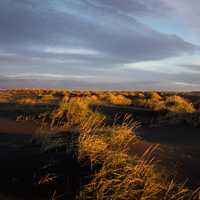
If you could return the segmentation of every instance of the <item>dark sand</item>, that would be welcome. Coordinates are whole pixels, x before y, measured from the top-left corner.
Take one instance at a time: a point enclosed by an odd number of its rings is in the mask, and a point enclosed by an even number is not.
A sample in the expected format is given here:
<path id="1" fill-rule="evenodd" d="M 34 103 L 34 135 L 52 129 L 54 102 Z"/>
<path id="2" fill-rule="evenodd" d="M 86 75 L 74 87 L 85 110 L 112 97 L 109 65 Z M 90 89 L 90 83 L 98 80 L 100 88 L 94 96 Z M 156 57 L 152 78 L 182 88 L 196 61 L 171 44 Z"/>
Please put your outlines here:
<path id="1" fill-rule="evenodd" d="M 158 170 L 162 170 L 161 168 L 172 171 L 176 170 L 177 174 L 172 174 L 172 178 L 176 178 L 182 181 L 187 180 L 188 185 L 191 187 L 200 185 L 200 141 L 200 129 L 190 127 L 185 125 L 150 128 L 146 126 L 152 117 L 156 117 L 157 114 L 146 109 L 136 109 L 128 107 L 118 106 L 104 106 L 98 109 L 112 119 L 117 113 L 122 115 L 126 113 L 132 114 L 134 119 L 140 121 L 142 126 L 136 130 L 136 134 L 144 140 L 141 143 L 131 146 L 131 153 L 140 155 L 150 146 L 156 144 L 160 145 L 159 149 L 155 156 L 159 161 Z M 0 200 L 2 194 L 17 194 L 17 196 L 23 195 L 25 197 L 20 199 L 27 199 L 26 197 L 31 200 L 30 195 L 31 193 L 33 199 L 39 199 L 39 197 L 34 197 L 34 191 L 32 187 L 32 178 L 39 165 L 40 165 L 38 157 L 39 153 L 37 147 L 29 145 L 32 137 L 37 129 L 37 125 L 33 122 L 17 122 L 11 118 L 6 118 L 1 115 L 0 120 L 0 189 Z"/>

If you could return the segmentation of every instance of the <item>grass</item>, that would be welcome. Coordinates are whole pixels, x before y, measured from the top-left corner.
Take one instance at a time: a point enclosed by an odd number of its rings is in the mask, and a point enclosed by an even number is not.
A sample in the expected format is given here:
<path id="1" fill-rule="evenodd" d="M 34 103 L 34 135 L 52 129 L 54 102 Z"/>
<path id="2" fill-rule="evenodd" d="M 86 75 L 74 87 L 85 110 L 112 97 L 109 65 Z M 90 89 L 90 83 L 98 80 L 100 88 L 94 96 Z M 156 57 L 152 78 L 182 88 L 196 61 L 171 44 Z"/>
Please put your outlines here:
<path id="1" fill-rule="evenodd" d="M 136 143 L 138 139 L 136 137 L 133 133 L 131 127 L 112 127 L 111 134 L 106 134 L 106 130 L 100 134 L 96 133 L 97 135 L 91 137 L 84 137 L 81 141 L 80 145 L 81 147 L 80 152 L 86 156 L 89 156 L 92 162 L 92 180 L 87 184 L 82 186 L 79 199 L 97 199 L 101 200 L 106 199 L 149 199 L 153 200 L 162 199 L 195 199 L 197 195 L 188 189 L 183 185 L 175 183 L 172 181 L 163 181 L 160 174 L 154 171 L 154 166 L 155 162 L 152 153 L 156 150 L 157 146 L 152 146 L 140 157 L 133 158 L 128 155 L 128 143 Z"/>
<path id="2" fill-rule="evenodd" d="M 129 105 L 133 102 L 131 100 L 123 95 L 119 94 L 114 94 L 107 92 L 109 93 L 100 94 L 99 97 L 100 100 L 105 103 L 105 102 L 109 104 L 120 105 Z"/>
<path id="3" fill-rule="evenodd" d="M 105 125 L 105 117 L 90 110 L 89 105 L 90 101 L 79 98 L 68 101 L 63 100 L 60 105 L 49 117 L 48 122 L 52 131 L 59 128 L 66 130 L 75 129 L 79 132 L 78 147 L 78 154 L 77 158 L 80 162 L 89 157 L 91 164 L 91 172 L 89 180 L 85 183 L 81 183 L 80 191 L 76 198 L 79 199 L 95 199 L 99 200 L 116 199 L 155 200 L 159 199 L 164 200 L 172 199 L 176 200 L 181 199 L 197 199 L 198 194 L 198 190 L 194 191 L 190 190 L 183 184 L 179 184 L 170 179 L 169 177 L 163 180 L 162 175 L 155 171 L 154 166 L 156 163 L 153 156 L 153 152 L 159 147 L 155 146 L 150 147 L 141 157 L 133 157 L 129 155 L 129 144 L 137 143 L 139 140 L 134 133 L 136 125 L 130 117 L 126 117 L 121 125 L 114 124 L 111 126 Z"/>
<path id="4" fill-rule="evenodd" d="M 185 112 L 190 113 L 195 112 L 195 108 L 193 107 L 192 103 L 188 102 L 188 101 L 181 97 L 176 95 L 172 95 L 172 96 L 167 97 L 165 101 L 165 105 L 166 109 L 170 111 L 171 112 Z"/>
<path id="5" fill-rule="evenodd" d="M 70 101 L 74 98 L 87 99 L 87 101 L 93 102 L 104 103 L 113 105 L 130 106 L 137 106 L 151 109 L 157 111 L 165 110 L 169 112 L 195 112 L 196 110 L 192 103 L 175 93 L 150 92 L 141 92 L 109 91 L 111 92 L 103 91 L 78 91 L 46 90 L 34 89 L 36 90 L 21 89 L 16 90 L 12 90 L 0 91 L 0 103 L 14 103 L 22 105 L 24 104 L 28 105 L 51 104 L 58 104 L 64 97 L 66 102 Z M 198 100 L 193 104 L 198 105 Z"/>
<path id="6" fill-rule="evenodd" d="M 85 131 L 86 132 L 88 132 L 87 128 L 88 129 L 95 128 L 96 124 L 97 124 L 104 120 L 104 116 L 98 113 L 94 112 L 92 112 L 89 108 L 89 103 L 91 102 L 86 99 L 76 98 L 72 98 L 67 102 L 66 102 L 64 97 L 64 101 L 60 103 L 59 107 L 52 113 L 51 113 L 47 122 L 49 125 L 50 123 L 51 128 L 57 127 L 64 128 L 78 128 Z"/>
<path id="7" fill-rule="evenodd" d="M 187 113 L 191 113 L 196 111 L 192 103 L 180 96 L 176 95 L 172 95 L 160 96 L 158 93 L 154 92 L 149 92 L 151 93 L 147 93 L 146 97 L 144 96 L 140 97 L 132 103 L 136 106 L 147 108 L 148 108 L 155 111 L 160 111 L 164 110 L 168 112 L 175 113 L 183 113 L 183 112 Z"/>
<path id="8" fill-rule="evenodd" d="M 39 101 L 50 103 L 58 96 L 57 107 L 53 112 L 47 112 L 38 118 L 41 123 L 41 128 L 38 132 L 36 139 L 42 143 L 41 150 L 46 151 L 57 148 L 58 152 L 61 147 L 66 146 L 66 151 L 76 151 L 77 160 L 81 163 L 89 158 L 91 171 L 89 177 L 82 177 L 84 181 L 80 182 L 80 190 L 77 194 L 77 199 L 90 199 L 105 200 L 109 199 L 118 200 L 130 199 L 137 200 L 169 200 L 173 199 L 194 200 L 198 199 L 199 189 L 195 191 L 191 190 L 181 183 L 174 181 L 166 174 L 164 179 L 162 174 L 155 170 L 156 161 L 153 155 L 158 146 L 151 146 L 141 157 L 129 155 L 129 146 L 137 143 L 140 139 L 135 134 L 135 130 L 137 125 L 130 116 L 126 116 L 121 124 L 107 125 L 105 116 L 90 109 L 90 103 L 97 102 L 108 103 L 114 105 L 129 106 L 133 105 L 152 109 L 153 110 L 160 111 L 164 109 L 168 111 L 168 114 L 174 114 L 175 118 L 181 114 L 195 114 L 195 108 L 190 102 L 182 97 L 175 95 L 165 95 L 158 93 L 142 93 L 144 92 L 132 93 L 128 92 L 120 94 L 116 92 L 68 92 L 44 91 L 40 90 L 32 91 L 21 90 L 19 91 L 8 91 L 7 94 L 1 94 L 2 102 L 9 101 L 25 104 L 35 104 L 34 99 L 39 99 Z M 39 183 L 55 181 L 56 177 L 51 178 L 48 174 L 41 179 Z M 79 140 L 74 143 L 75 138 Z M 52 199 L 56 199 L 55 195 Z"/>

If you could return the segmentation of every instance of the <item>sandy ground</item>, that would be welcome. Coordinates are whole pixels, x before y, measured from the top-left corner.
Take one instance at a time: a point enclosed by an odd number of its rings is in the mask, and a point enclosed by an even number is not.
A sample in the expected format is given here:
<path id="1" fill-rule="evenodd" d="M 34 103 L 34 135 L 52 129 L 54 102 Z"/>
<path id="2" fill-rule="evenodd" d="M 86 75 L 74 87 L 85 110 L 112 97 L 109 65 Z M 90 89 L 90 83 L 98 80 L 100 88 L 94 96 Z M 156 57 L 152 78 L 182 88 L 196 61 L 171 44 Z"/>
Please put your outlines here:
<path id="1" fill-rule="evenodd" d="M 199 161 L 200 153 L 200 148 L 199 144 L 200 138 L 199 129 L 191 129 L 191 127 L 179 126 L 174 127 L 162 127 L 156 128 L 142 127 L 136 130 L 136 134 L 142 137 L 143 141 L 141 143 L 132 145 L 130 153 L 137 153 L 139 156 L 152 145 L 160 144 L 159 150 L 155 155 L 160 162 L 159 167 L 164 167 L 172 171 L 176 170 L 179 174 L 174 174 L 174 178 L 180 175 L 181 180 L 185 180 L 188 176 L 188 183 L 192 186 L 200 185 L 200 159 Z M 24 145 L 29 143 L 33 134 L 34 134 L 38 126 L 32 122 L 16 122 L 15 120 L 1 116 L 0 119 L 0 175 L 1 178 L 0 183 L 0 192 L 9 188 L 8 187 L 16 187 L 16 182 L 15 177 L 20 175 L 20 179 L 24 180 L 27 184 L 27 188 L 23 188 L 30 194 L 32 192 L 30 187 L 31 183 L 30 181 L 34 171 L 38 166 L 38 153 L 31 147 L 24 148 Z M 155 113 L 144 110 L 126 107 L 122 109 L 122 108 L 118 106 L 102 108 L 103 113 L 114 116 L 117 112 L 123 114 L 128 112 L 134 115 L 139 119 L 145 119 L 145 122 L 148 122 L 149 118 L 156 115 Z M 14 189 L 14 191 L 21 189 L 19 184 L 19 188 Z M 7 193 L 10 193 L 9 189 Z"/>
<path id="2" fill-rule="evenodd" d="M 37 127 L 33 122 L 17 122 L 13 120 L 6 118 L 0 117 L 0 135 L 1 133 L 14 134 L 27 134 L 31 135 L 34 134 L 35 131 Z"/>
<path id="3" fill-rule="evenodd" d="M 141 154 L 152 145 L 159 145 L 157 151 L 153 154 L 158 162 L 158 170 L 166 170 L 171 173 L 171 177 L 182 182 L 186 182 L 189 187 L 198 187 L 200 184 L 200 159 L 199 161 L 200 155 L 200 147 L 199 143 L 200 139 L 200 134 L 199 136 L 200 131 L 198 128 L 194 128 L 183 125 L 175 126 L 162 127 L 154 128 L 142 127 L 136 130 L 136 134 L 142 138 L 142 142 L 138 144 L 132 146 L 131 151 L 133 152 L 137 152 Z"/>
<path id="4" fill-rule="evenodd" d="M 37 127 L 35 123 L 25 122 L 20 123 L 10 119 L 1 117 L 0 120 L 0 178 L 1 176 L 0 183 L 0 199 L 5 200 L 14 199 L 24 199 L 20 195 L 20 193 L 27 193 L 28 197 L 32 192 L 30 187 L 34 170 L 37 168 L 38 161 L 37 156 L 39 151 L 26 145 L 29 143 Z M 19 198 L 13 197 L 10 195 L 14 193 L 19 195 Z M 24 181 L 24 185 L 20 184 Z"/>

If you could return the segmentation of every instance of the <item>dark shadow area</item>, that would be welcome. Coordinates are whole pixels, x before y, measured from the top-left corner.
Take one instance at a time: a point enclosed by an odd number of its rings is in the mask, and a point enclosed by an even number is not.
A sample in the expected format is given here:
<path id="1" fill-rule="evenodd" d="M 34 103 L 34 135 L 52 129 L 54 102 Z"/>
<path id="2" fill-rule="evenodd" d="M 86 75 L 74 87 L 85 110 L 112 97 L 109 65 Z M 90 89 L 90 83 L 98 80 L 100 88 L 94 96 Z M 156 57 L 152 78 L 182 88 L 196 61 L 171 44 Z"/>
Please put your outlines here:
<path id="1" fill-rule="evenodd" d="M 30 124 L 19 128 L 17 121 L 12 120 L 12 124 L 7 120 L 14 119 L 19 115 L 33 115 L 48 111 L 50 112 L 56 108 L 56 105 L 37 105 L 33 106 L 27 105 L 5 104 L 0 104 L 0 121 L 1 127 L 6 126 L 4 129 L 0 128 L 0 194 L 11 194 L 21 199 L 40 200 L 50 200 L 54 194 L 61 197 L 58 199 L 74 199 L 80 188 L 80 185 L 87 183 L 92 174 L 90 158 L 86 157 L 83 161 L 78 161 L 77 157 L 78 147 L 78 139 L 79 135 L 74 135 L 74 132 L 60 132 L 54 135 L 49 135 L 48 140 L 42 144 L 37 142 L 37 140 L 31 140 L 34 133 L 35 127 Z M 163 154 L 170 157 L 164 161 L 176 162 L 180 164 L 180 174 L 188 178 L 188 186 L 199 186 L 200 174 L 199 170 L 200 166 L 199 156 L 200 158 L 200 148 L 199 144 L 200 138 L 200 129 L 188 125 L 184 123 L 157 127 L 150 127 L 151 123 L 157 119 L 163 113 L 147 109 L 121 105 L 105 105 L 93 104 L 91 107 L 93 111 L 99 112 L 105 115 L 108 124 L 112 124 L 114 121 L 120 124 L 126 115 L 130 114 L 135 121 L 141 122 L 141 126 L 136 130 L 136 134 L 143 139 L 141 143 L 156 144 L 161 144 L 165 152 Z M 45 176 L 47 180 L 40 183 Z M 165 167 L 169 167 L 169 163 L 165 163 Z M 6 117 L 6 120 L 1 120 L 1 117 Z M 48 178 L 54 178 L 49 182 Z M 56 144 L 59 140 L 59 145 Z M 8 130 L 8 132 L 2 130 Z"/>
<path id="2" fill-rule="evenodd" d="M 200 128 L 198 127 L 194 127 L 190 125 L 183 122 L 184 123 L 180 123 L 173 125 L 164 125 L 157 127 L 152 127 L 150 126 L 152 122 L 156 123 L 156 119 L 163 114 L 161 113 L 163 112 L 154 111 L 147 109 L 140 108 L 128 106 L 114 105 L 96 105 L 94 104 L 90 106 L 93 110 L 99 112 L 103 114 L 107 117 L 108 123 L 112 124 L 116 117 L 117 116 L 118 123 L 121 123 L 124 118 L 125 115 L 130 114 L 131 114 L 134 120 L 140 122 L 141 126 L 136 130 L 136 134 L 141 137 L 145 140 L 155 143 L 169 144 L 190 145 L 198 145 L 200 140 Z M 191 115 L 191 113 L 187 113 L 183 115 Z"/>
<path id="3" fill-rule="evenodd" d="M 151 127 L 141 127 L 136 130 L 136 134 L 141 137 L 145 140 L 155 143 L 169 144 L 188 145 L 199 145 L 200 141 L 200 128 L 190 126 L 186 124 L 179 124 L 175 125 L 171 125 L 159 127 L 149 128 Z"/>
<path id="4" fill-rule="evenodd" d="M 20 115 L 26 116 L 29 115 L 36 115 L 47 111 L 50 112 L 54 110 L 57 106 L 57 104 L 49 104 L 31 105 L 23 105 L 12 103 L 0 103 L 0 117 L 4 117 L 12 119 L 16 120 L 15 119 Z"/>
<path id="5" fill-rule="evenodd" d="M 91 107 L 92 110 L 95 111 L 99 112 L 103 114 L 107 117 L 108 123 L 112 123 L 116 118 L 117 116 L 118 123 L 122 122 L 122 119 L 128 114 L 132 115 L 133 119 L 136 121 L 142 122 L 140 123 L 143 125 L 147 125 L 155 118 L 161 113 L 154 111 L 153 111 L 149 109 L 135 107 L 131 106 L 115 105 L 97 104 L 92 104 Z"/>
<path id="6" fill-rule="evenodd" d="M 183 122 L 178 124 L 172 125 L 164 125 L 157 127 L 150 127 L 152 121 L 155 122 L 158 117 L 164 113 L 137 108 L 125 106 L 103 105 L 93 105 L 92 109 L 97 111 L 106 115 L 110 123 L 112 123 L 114 119 L 115 115 L 122 115 L 118 119 L 118 124 L 120 121 L 127 113 L 132 115 L 135 120 L 141 122 L 141 126 L 136 129 L 136 135 L 142 139 L 142 143 L 148 147 L 149 145 L 154 144 L 160 144 L 161 149 L 161 154 L 158 158 L 162 164 L 162 167 L 167 168 L 167 170 L 170 170 L 171 166 L 177 165 L 176 171 L 180 173 L 174 178 L 180 179 L 180 182 L 186 182 L 187 186 L 191 188 L 195 188 L 199 186 L 200 174 L 199 170 L 200 168 L 200 159 L 199 161 L 200 153 L 200 128 L 194 127 L 190 125 Z M 189 112 L 184 115 L 191 115 Z M 139 145 L 142 151 L 143 147 Z"/>
<path id="7" fill-rule="evenodd" d="M 63 131 L 62 136 L 64 143 L 58 147 L 54 147 L 44 151 L 41 149 L 41 144 L 31 139 L 32 135 L 1 133 L 0 136 L 0 178 L 0 194 L 8 194 L 23 200 L 31 199 L 32 200 L 50 200 L 54 194 L 61 197 L 58 199 L 75 199 L 77 192 L 79 192 L 80 177 L 81 175 L 80 171 L 82 171 L 76 156 L 77 149 L 72 151 L 67 150 L 72 147 L 66 145 L 69 141 L 77 144 L 78 136 L 75 140 L 73 136 Z M 40 181 L 49 176 L 55 176 L 54 181 Z M 61 133 L 56 136 L 61 140 Z M 52 143 L 56 139 L 52 138 Z M 88 171 L 91 168 L 87 168 Z"/>

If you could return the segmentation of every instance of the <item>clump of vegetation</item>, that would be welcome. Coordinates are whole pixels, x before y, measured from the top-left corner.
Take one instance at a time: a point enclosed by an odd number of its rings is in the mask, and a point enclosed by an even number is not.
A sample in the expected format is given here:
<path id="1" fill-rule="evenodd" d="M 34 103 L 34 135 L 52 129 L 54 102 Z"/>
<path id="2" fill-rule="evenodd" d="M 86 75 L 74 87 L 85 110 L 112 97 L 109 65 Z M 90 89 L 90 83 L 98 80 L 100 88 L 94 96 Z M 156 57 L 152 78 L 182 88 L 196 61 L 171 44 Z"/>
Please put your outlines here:
<path id="1" fill-rule="evenodd" d="M 19 96 L 15 101 L 16 104 L 25 105 L 35 105 L 50 104 L 55 103 L 59 101 L 59 98 L 57 97 L 52 96 L 54 95 L 48 94 L 42 94 L 44 95 L 39 94 L 41 95 L 31 97 L 25 96 L 26 97 L 22 96 Z"/>
<path id="2" fill-rule="evenodd" d="M 40 100 L 39 100 L 35 98 L 29 98 L 25 97 L 23 98 L 18 99 L 15 101 L 17 104 L 24 105 L 36 105 L 40 103 Z"/>
<path id="3" fill-rule="evenodd" d="M 146 95 L 151 99 L 160 100 L 162 100 L 162 97 L 156 92 L 151 92 Z"/>
<path id="4" fill-rule="evenodd" d="M 80 138 L 80 154 L 83 156 L 89 156 L 92 161 L 92 172 L 93 172 L 91 181 L 87 185 L 82 185 L 80 194 L 78 199 L 150 199 L 154 200 L 161 199 L 195 199 L 197 194 L 192 192 L 183 185 L 179 185 L 169 181 L 162 181 L 161 174 L 154 172 L 154 162 L 152 154 L 158 146 L 152 146 L 144 153 L 142 157 L 130 157 L 128 153 L 128 143 L 136 143 L 138 140 L 134 133 L 133 128 L 135 126 L 125 125 L 122 126 L 114 126 L 100 131 L 89 137 L 85 135 Z M 91 142 L 98 147 L 96 148 L 90 144 Z"/>
<path id="5" fill-rule="evenodd" d="M 186 112 L 191 113 L 195 111 L 195 109 L 192 104 L 193 103 L 190 103 L 182 97 L 175 95 L 171 96 L 170 96 L 166 98 L 165 102 L 165 106 L 168 111 L 173 112 Z"/>
<path id="6" fill-rule="evenodd" d="M 165 107 L 165 103 L 161 96 L 158 93 L 154 92 L 150 92 L 152 93 L 148 93 L 146 97 L 143 95 L 137 96 L 139 97 L 135 102 L 134 100 L 134 105 L 137 106 L 151 109 L 157 111 L 161 110 Z"/>
<path id="7" fill-rule="evenodd" d="M 92 165 L 93 173 L 92 180 L 87 184 L 82 186 L 79 199 L 153 199 L 195 199 L 197 195 L 182 185 L 178 185 L 173 182 L 161 181 L 161 175 L 154 171 L 154 162 L 151 153 L 157 148 L 153 146 L 144 153 L 142 157 L 138 158 L 137 157 L 133 158 L 128 155 L 128 144 L 130 141 L 133 143 L 138 141 L 131 128 L 127 126 L 121 127 L 112 127 L 111 132 L 105 130 L 92 139 L 93 144 L 97 143 L 98 149 L 87 145 L 91 142 L 85 136 L 80 146 L 84 149 L 80 149 L 81 153 L 84 152 L 85 157 L 89 155 L 92 160 Z M 101 164 L 101 168 L 95 168 Z"/>
<path id="8" fill-rule="evenodd" d="M 98 93 L 86 92 L 60 92 L 44 91 L 40 90 L 29 93 L 23 90 L 16 96 L 15 91 L 9 92 L 14 100 L 26 98 L 27 93 L 31 99 L 35 99 L 50 102 L 54 101 L 54 96 L 59 95 L 59 99 L 63 98 L 57 108 L 52 112 L 47 112 L 37 117 L 41 121 L 42 127 L 38 132 L 38 137 L 41 143 L 41 148 L 42 152 L 49 151 L 53 149 L 59 150 L 64 148 L 66 152 L 77 151 L 74 156 L 80 164 L 89 159 L 90 175 L 82 178 L 87 181 L 80 182 L 80 190 L 77 195 L 77 199 L 97 199 L 101 200 L 112 199 L 128 199 L 143 200 L 147 199 L 151 200 L 186 199 L 198 199 L 198 189 L 194 192 L 183 185 L 171 181 L 169 176 L 165 181 L 159 172 L 155 171 L 155 161 L 152 153 L 159 147 L 151 146 L 141 157 L 130 155 L 129 150 L 130 144 L 136 144 L 139 140 L 135 133 L 136 124 L 131 117 L 126 117 L 120 125 L 117 124 L 109 125 L 105 123 L 105 116 L 97 112 L 92 111 L 90 105 L 94 101 L 102 101 L 110 104 L 121 105 L 128 105 L 132 104 L 131 95 L 138 97 L 138 101 L 135 101 L 135 105 L 159 111 L 163 109 L 174 115 L 181 114 L 192 114 L 195 110 L 193 106 L 187 101 L 181 97 L 174 95 L 163 96 L 159 93 L 143 93 L 141 92 L 132 94 L 127 92 L 122 95 L 116 92 L 102 92 Z M 40 179 L 39 184 L 54 182 L 56 181 L 57 173 L 52 176 L 48 174 Z"/>
<path id="9" fill-rule="evenodd" d="M 107 92 L 109 93 L 101 94 L 99 98 L 102 102 L 116 105 L 130 105 L 132 103 L 131 99 L 128 98 L 123 95 L 119 94 L 114 94 L 110 92 L 111 93 Z"/>
<path id="10" fill-rule="evenodd" d="M 22 106 L 25 105 L 35 106 L 36 105 L 51 104 L 55 104 L 59 102 L 62 98 L 64 96 L 64 92 L 63 91 L 45 90 L 35 89 L 31 90 L 27 89 L 18 89 L 14 90 L 10 90 L 0 91 L 0 103 L 10 103 Z"/>
<path id="11" fill-rule="evenodd" d="M 87 182 L 81 183 L 80 192 L 77 196 L 77 199 L 139 199 L 149 199 L 154 200 L 161 199 L 196 199 L 198 191 L 193 192 L 184 186 L 180 185 L 168 180 L 164 181 L 159 173 L 155 172 L 154 167 L 154 160 L 152 153 L 158 147 L 154 146 L 150 147 L 143 155 L 141 158 L 137 156 L 133 157 L 129 155 L 129 144 L 133 144 L 138 142 L 138 139 L 134 133 L 136 125 L 130 117 L 123 122 L 122 125 L 113 125 L 111 126 L 105 125 L 103 116 L 90 110 L 88 103 L 81 98 L 77 98 L 75 99 L 71 99 L 68 103 L 64 102 L 60 104 L 59 108 L 54 111 L 50 117 L 49 121 L 51 125 L 51 128 L 60 128 L 66 130 L 76 129 L 79 133 L 78 146 L 78 159 L 81 163 L 87 158 L 89 158 L 91 163 L 91 172 L 89 180 L 87 176 Z"/>
<path id="12" fill-rule="evenodd" d="M 12 103 L 13 98 L 12 94 L 9 93 L 4 91 L 1 91 L 0 94 L 0 103 Z"/>
<path id="13" fill-rule="evenodd" d="M 134 105 L 137 106 L 145 108 L 148 108 L 156 111 L 160 111 L 164 110 L 168 112 L 185 112 L 190 113 L 195 112 L 195 109 L 192 103 L 191 103 L 182 97 L 180 96 L 175 95 L 163 96 L 164 97 L 160 96 L 157 92 L 149 92 L 151 93 L 147 93 L 147 95 L 142 97 L 138 97 L 134 102 Z"/>
<path id="14" fill-rule="evenodd" d="M 104 116 L 96 112 L 94 112 L 89 108 L 90 102 L 88 99 L 80 98 L 71 98 L 67 103 L 65 97 L 63 101 L 62 101 L 57 109 L 48 115 L 44 116 L 43 121 L 43 126 L 50 126 L 50 128 L 58 128 L 56 127 L 68 129 L 69 128 L 79 128 L 86 131 L 88 128 L 95 127 L 97 123 L 102 123 L 104 119 Z"/>

